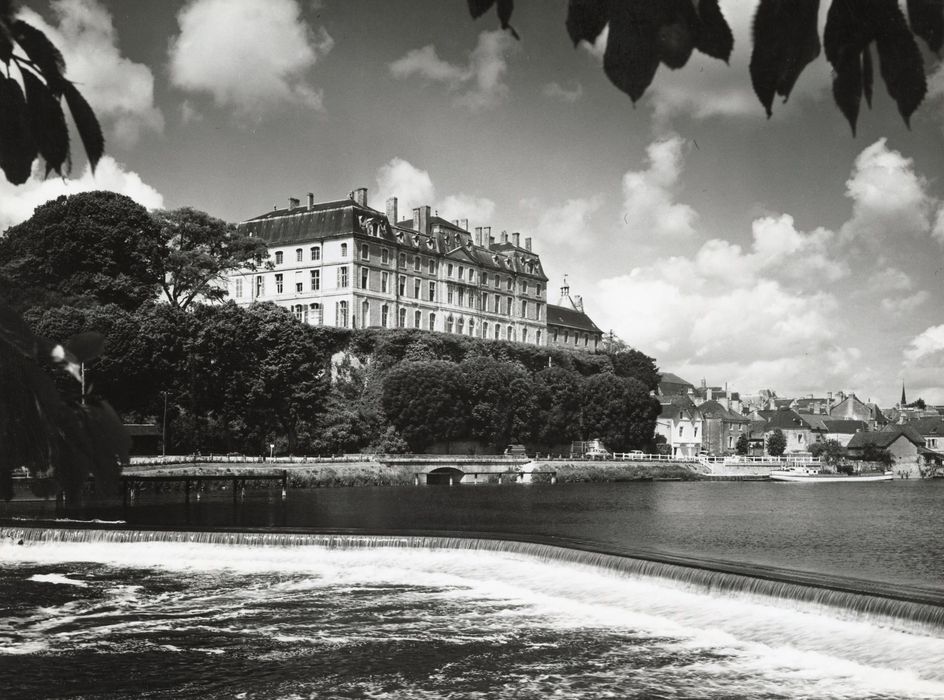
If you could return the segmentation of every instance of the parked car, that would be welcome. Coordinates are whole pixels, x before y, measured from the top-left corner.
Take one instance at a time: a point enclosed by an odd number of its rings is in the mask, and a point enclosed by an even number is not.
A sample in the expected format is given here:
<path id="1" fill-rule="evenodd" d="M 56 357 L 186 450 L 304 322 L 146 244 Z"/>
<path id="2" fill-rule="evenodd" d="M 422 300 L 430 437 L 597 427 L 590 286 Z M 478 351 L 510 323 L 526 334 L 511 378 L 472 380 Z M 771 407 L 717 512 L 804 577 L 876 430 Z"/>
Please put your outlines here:
<path id="1" fill-rule="evenodd" d="M 608 459 L 612 457 L 612 454 L 605 449 L 601 447 L 594 447 L 586 451 L 585 456 L 589 459 L 595 460 L 600 459 Z"/>

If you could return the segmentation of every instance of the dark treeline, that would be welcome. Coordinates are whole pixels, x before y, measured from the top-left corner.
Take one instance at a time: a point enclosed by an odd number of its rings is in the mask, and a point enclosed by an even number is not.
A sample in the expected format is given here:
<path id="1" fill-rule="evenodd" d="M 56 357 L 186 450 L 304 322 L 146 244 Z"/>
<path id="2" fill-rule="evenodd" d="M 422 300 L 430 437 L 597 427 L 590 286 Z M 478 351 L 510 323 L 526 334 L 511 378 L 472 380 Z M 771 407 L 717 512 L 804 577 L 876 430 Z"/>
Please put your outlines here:
<path id="1" fill-rule="evenodd" d="M 27 310 L 26 317 L 39 335 L 62 339 L 93 328 L 105 336 L 105 352 L 86 367 L 86 382 L 127 420 L 163 423 L 166 392 L 168 451 L 267 454 L 273 442 L 278 453 L 327 454 L 373 450 L 389 452 L 420 451 L 454 441 L 473 441 L 496 450 L 516 441 L 547 452 L 579 439 L 602 438 L 609 448 L 620 451 L 649 446 L 659 405 L 649 394 L 659 379 L 653 360 L 635 350 L 592 354 L 415 330 L 349 329 L 310 326 L 297 321 L 287 310 L 268 303 L 242 308 L 232 303 L 193 306 L 189 311 L 156 302 L 131 311 L 112 304 Z M 75 391 L 74 382 L 63 381 L 63 391 Z"/>

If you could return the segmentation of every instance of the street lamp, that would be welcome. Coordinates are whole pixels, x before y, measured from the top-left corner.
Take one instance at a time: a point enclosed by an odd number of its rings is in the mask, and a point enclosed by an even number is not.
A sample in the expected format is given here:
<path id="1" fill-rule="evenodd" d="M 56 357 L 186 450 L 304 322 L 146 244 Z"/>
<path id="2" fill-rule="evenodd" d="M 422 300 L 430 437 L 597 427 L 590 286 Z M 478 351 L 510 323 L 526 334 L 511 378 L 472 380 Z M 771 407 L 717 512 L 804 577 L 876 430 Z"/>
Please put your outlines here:
<path id="1" fill-rule="evenodd" d="M 274 453 L 275 443 L 270 443 L 270 459 L 274 459 Z"/>

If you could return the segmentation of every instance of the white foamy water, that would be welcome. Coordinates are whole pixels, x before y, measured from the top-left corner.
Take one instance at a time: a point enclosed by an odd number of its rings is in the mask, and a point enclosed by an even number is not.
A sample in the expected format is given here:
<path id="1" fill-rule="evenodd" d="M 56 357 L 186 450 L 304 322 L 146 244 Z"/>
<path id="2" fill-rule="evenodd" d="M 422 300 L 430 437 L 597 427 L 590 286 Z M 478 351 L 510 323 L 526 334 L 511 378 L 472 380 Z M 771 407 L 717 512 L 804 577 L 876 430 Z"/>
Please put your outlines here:
<path id="1" fill-rule="evenodd" d="M 556 693 L 564 697 L 693 697 L 944 698 L 944 671 L 936 661 L 944 655 L 944 640 L 937 632 L 805 603 L 747 595 L 712 594 L 682 583 L 622 574 L 585 565 L 543 561 L 515 553 L 438 549 L 329 549 L 317 546 L 267 547 L 168 542 L 17 544 L 0 543 L 1 580 L 30 596 L 46 594 L 43 586 L 80 597 L 47 600 L 0 620 L 0 653 L 19 657 L 129 655 L 173 665 L 182 653 L 220 665 L 230 661 L 241 669 L 250 658 L 254 671 L 207 689 L 207 696 L 243 693 L 274 664 L 282 670 L 270 696 L 319 693 L 328 697 L 499 697 L 516 692 L 521 697 L 542 697 Z M 325 686 L 310 672 L 314 658 L 324 665 Z M 182 676 L 180 684 L 199 682 Z"/>

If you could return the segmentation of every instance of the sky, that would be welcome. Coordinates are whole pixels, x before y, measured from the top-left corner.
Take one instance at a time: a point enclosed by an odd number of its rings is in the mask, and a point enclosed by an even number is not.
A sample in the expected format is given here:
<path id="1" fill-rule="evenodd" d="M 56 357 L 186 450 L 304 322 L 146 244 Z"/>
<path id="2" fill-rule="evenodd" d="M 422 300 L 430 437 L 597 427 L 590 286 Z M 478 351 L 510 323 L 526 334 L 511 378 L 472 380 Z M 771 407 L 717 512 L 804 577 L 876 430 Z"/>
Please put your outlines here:
<path id="1" fill-rule="evenodd" d="M 944 404 L 944 318 L 941 310 L 944 245 L 944 69 L 925 51 L 930 94 L 907 128 L 878 78 L 872 109 L 861 112 L 856 137 L 831 100 L 831 69 L 822 55 L 804 70 L 787 104 L 776 103 L 770 120 L 751 91 L 748 69 L 753 0 L 720 0 L 736 39 L 730 65 L 696 53 L 682 70 L 659 68 L 652 86 L 635 106 L 601 71 L 605 32 L 594 45 L 573 46 L 565 32 L 566 0 L 518 0 L 512 20 L 522 40 L 501 31 L 494 12 L 472 21 L 464 0 L 54 0 L 26 3 L 20 16 L 44 30 L 65 55 L 68 72 L 104 123 L 106 155 L 92 176 L 74 139 L 72 178 L 42 180 L 41 164 L 23 187 L 0 183 L 0 231 L 29 217 L 37 205 L 62 193 L 101 188 L 122 192 L 149 208 L 195 207 L 235 223 L 314 192 L 316 202 L 343 198 L 356 187 L 368 187 L 370 204 L 382 210 L 387 196 L 399 196 L 401 213 L 427 203 L 442 217 L 530 236 L 550 278 L 549 302 L 556 302 L 564 274 L 596 324 L 656 359 L 661 369 L 749 394 L 772 388 L 782 397 L 844 390 L 887 406 L 897 402 L 904 381 L 909 398 Z"/>

